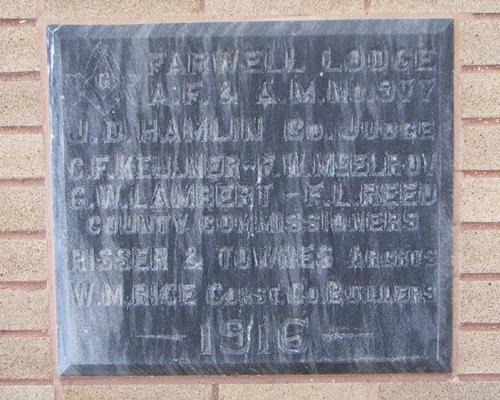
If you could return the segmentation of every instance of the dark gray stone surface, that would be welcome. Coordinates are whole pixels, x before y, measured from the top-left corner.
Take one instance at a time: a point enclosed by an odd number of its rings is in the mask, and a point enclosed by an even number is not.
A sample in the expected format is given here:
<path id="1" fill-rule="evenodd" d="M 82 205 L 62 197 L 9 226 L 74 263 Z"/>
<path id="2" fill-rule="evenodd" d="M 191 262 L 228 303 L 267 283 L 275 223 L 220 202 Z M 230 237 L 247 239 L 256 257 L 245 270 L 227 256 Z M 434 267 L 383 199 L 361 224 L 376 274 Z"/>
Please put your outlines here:
<path id="1" fill-rule="evenodd" d="M 59 371 L 65 375 L 326 373 L 330 372 L 449 371 L 451 354 L 452 138 L 453 23 L 449 20 L 369 20 L 110 26 L 50 26 L 48 32 L 55 246 L 56 250 Z"/>

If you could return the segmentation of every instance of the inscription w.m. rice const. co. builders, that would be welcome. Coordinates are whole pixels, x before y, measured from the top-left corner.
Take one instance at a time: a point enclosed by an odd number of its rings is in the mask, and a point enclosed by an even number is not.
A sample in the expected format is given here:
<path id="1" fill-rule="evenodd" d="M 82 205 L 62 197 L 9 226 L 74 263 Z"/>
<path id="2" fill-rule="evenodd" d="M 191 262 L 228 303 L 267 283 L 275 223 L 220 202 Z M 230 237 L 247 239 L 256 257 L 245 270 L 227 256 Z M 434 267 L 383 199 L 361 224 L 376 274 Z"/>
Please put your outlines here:
<path id="1" fill-rule="evenodd" d="M 314 21 L 114 26 L 51 26 L 48 30 L 48 45 L 52 142 L 53 207 L 57 282 L 58 356 L 60 373 L 67 375 L 323 373 L 333 372 L 448 371 L 451 357 L 452 128 L 453 24 L 448 20 L 367 20 L 363 21 Z"/>

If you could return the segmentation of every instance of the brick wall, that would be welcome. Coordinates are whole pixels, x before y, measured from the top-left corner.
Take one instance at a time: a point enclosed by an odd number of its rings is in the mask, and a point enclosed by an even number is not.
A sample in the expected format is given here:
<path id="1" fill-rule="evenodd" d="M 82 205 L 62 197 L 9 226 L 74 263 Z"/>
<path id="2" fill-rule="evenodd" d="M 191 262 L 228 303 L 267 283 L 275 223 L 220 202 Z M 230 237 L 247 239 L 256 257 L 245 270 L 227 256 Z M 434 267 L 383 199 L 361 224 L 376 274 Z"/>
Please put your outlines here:
<path id="1" fill-rule="evenodd" d="M 500 391 L 500 101 L 500 0 L 174 0 L 2 0 L 0 12 L 0 399 L 74 400 L 177 399 L 254 399 L 419 400 L 498 399 Z M 456 20 L 455 171 L 454 339 L 452 374 L 330 375 L 317 376 L 102 378 L 59 378 L 55 372 L 54 307 L 54 273 L 51 252 L 50 218 L 46 220 L 46 210 L 50 208 L 50 193 L 47 189 L 48 123 L 46 65 L 43 34 L 47 23 L 82 22 L 159 22 L 234 19 L 283 18 L 297 17 L 336 18 L 452 17 Z"/>

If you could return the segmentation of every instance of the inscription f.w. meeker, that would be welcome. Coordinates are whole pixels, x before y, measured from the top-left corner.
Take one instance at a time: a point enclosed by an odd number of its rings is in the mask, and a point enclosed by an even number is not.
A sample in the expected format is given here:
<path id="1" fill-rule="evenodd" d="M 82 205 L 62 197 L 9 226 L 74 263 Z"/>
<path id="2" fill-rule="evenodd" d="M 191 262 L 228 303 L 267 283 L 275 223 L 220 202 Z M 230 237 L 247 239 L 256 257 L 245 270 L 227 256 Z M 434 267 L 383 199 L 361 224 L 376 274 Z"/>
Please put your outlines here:
<path id="1" fill-rule="evenodd" d="M 64 375 L 317 373 L 342 372 L 445 371 L 450 369 L 451 348 L 452 94 L 452 22 L 445 20 L 387 20 L 383 21 L 330 21 L 112 26 L 50 26 L 48 33 L 51 109 L 57 287 L 59 368 Z"/>

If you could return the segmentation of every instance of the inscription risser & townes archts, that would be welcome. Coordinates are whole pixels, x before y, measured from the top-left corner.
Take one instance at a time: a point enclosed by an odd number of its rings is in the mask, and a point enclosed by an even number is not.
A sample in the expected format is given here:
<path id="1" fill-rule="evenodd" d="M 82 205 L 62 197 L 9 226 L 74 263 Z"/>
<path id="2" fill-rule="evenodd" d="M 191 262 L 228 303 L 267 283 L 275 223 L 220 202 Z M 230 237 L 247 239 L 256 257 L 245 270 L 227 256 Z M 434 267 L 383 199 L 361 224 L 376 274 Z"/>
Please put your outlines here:
<path id="1" fill-rule="evenodd" d="M 59 369 L 64 375 L 314 373 L 343 372 L 445 371 L 450 369 L 451 345 L 452 97 L 453 25 L 449 20 L 314 21 L 116 26 L 50 26 L 48 32 L 49 72 L 52 135 L 52 164 L 57 292 Z"/>

